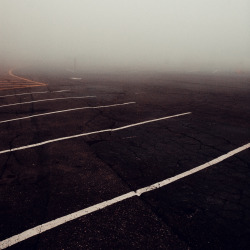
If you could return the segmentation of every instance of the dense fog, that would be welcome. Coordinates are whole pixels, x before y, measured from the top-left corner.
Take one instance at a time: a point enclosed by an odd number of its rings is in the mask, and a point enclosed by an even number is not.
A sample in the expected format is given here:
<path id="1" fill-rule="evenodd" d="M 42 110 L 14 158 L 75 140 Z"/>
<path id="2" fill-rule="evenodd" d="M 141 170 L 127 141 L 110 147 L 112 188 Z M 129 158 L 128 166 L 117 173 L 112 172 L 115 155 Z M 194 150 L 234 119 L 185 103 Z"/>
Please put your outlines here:
<path id="1" fill-rule="evenodd" d="M 206 70 L 212 71 L 223 70 L 236 70 L 249 71 L 250 67 L 250 0 L 244 0 L 96 0 L 0 0 L 0 55 L 2 65 L 7 64 L 29 65 L 40 64 L 70 68 L 74 68 L 74 61 L 79 70 L 103 71 L 108 70 L 154 70 L 158 71 L 179 70 L 187 70 L 191 71 Z"/>

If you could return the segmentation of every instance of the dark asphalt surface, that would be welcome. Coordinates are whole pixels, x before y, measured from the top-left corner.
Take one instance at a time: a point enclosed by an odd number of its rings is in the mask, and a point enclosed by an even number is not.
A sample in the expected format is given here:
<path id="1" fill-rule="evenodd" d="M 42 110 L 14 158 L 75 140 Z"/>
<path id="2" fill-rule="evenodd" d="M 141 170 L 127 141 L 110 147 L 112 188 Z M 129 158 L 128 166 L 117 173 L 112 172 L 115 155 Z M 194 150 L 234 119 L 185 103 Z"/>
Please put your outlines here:
<path id="1" fill-rule="evenodd" d="M 114 75 L 96 75 L 78 74 L 83 80 L 70 80 L 70 73 L 20 72 L 15 74 L 37 81 L 48 83 L 47 87 L 2 91 L 0 95 L 40 91 L 70 90 L 70 92 L 38 94 L 0 98 L 0 105 L 43 99 L 64 97 L 93 95 L 97 98 L 79 99 L 69 99 L 20 105 L 0 108 L 0 121 L 24 116 L 78 107 L 106 105 L 133 101 L 137 104 L 107 108 L 81 110 L 39 117 L 0 124 L 0 151 L 66 136 L 87 132 L 119 127 L 134 123 L 186 112 L 192 112 L 192 114 L 130 128 L 120 131 L 97 134 L 53 143 L 38 147 L 0 155 L 0 241 L 41 224 L 168 178 L 198 166 L 241 146 L 250 142 L 250 76 L 243 75 L 152 74 L 138 76 Z M 12 246 L 11 249 L 250 249 L 250 150 L 248 149 L 200 172 L 138 197 L 131 198 L 62 225 Z"/>

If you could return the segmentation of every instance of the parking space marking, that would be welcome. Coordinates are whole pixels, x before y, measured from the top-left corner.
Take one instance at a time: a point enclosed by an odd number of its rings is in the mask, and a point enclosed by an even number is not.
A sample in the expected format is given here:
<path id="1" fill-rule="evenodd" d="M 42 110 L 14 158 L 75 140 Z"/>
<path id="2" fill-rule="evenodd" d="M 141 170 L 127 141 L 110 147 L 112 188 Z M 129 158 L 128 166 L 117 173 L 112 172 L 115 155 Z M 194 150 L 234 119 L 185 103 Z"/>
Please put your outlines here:
<path id="1" fill-rule="evenodd" d="M 61 100 L 68 99 L 79 99 L 90 98 L 94 98 L 97 96 L 82 96 L 80 97 L 66 97 L 62 98 L 46 99 L 38 100 L 26 102 L 17 103 L 2 105 L 1 104 L 0 108 L 3 107 L 13 106 L 18 105 L 22 105 L 32 103 L 42 102 L 49 101 Z"/>
<path id="2" fill-rule="evenodd" d="M 59 90 L 57 91 L 53 91 L 50 93 L 55 93 L 66 92 L 70 92 L 72 90 Z"/>
<path id="3" fill-rule="evenodd" d="M 135 104 L 135 102 L 126 102 L 128 103 L 115 104 L 99 106 L 91 107 L 82 107 L 70 109 L 56 111 L 44 113 L 28 116 L 17 118 L 1 121 L 0 120 L 0 124 L 19 120 L 29 119 L 33 117 L 36 117 L 49 115 L 54 114 L 67 112 L 80 110 L 89 109 L 95 109 L 106 108 L 120 106 L 126 105 Z"/>
<path id="4" fill-rule="evenodd" d="M 152 191 L 152 190 L 160 188 L 171 183 L 188 176 L 200 171 L 204 169 L 214 165 L 225 160 L 226 159 L 247 149 L 250 148 L 250 143 L 248 143 L 227 153 L 216 158 L 206 163 L 192 169 L 184 172 L 175 176 L 164 180 L 160 182 L 154 184 L 147 187 L 142 188 L 137 190 L 136 193 L 139 196 L 144 193 Z"/>
<path id="5" fill-rule="evenodd" d="M 73 220 L 86 215 L 105 208 L 114 204 L 133 197 L 142 195 L 144 193 L 149 192 L 167 185 L 187 176 L 191 175 L 204 169 L 212 166 L 220 162 L 221 162 L 230 157 L 249 148 L 250 147 L 250 143 L 248 143 L 223 155 L 212 160 L 206 163 L 187 171 L 149 186 L 133 191 L 127 193 L 109 200 L 105 201 L 89 207 L 70 214 L 56 219 L 40 225 L 25 231 L 17 235 L 11 237 L 0 242 L 0 248 L 3 249 L 18 243 L 32 237 L 59 226 Z"/>
<path id="6" fill-rule="evenodd" d="M 9 95 L 0 96 L 0 98 L 7 97 L 18 96 L 27 95 L 36 94 L 51 93 L 57 93 L 64 92 L 68 92 L 71 90 L 61 90 L 57 91 L 51 91 L 51 92 L 49 91 L 35 92 L 22 93 Z"/>
<path id="7" fill-rule="evenodd" d="M 6 150 L 0 151 L 0 154 L 17 151 L 40 146 L 51 143 L 66 140 L 81 137 L 85 136 L 90 135 L 107 132 L 114 132 L 120 130 L 126 129 L 128 128 L 137 126 L 158 121 L 164 120 L 176 117 L 187 115 L 191 114 L 191 112 L 186 112 L 188 113 L 183 113 L 160 118 L 146 121 L 132 124 L 116 128 L 112 129 L 108 129 L 90 132 L 84 133 L 79 134 L 65 137 L 62 137 L 33 144 L 19 147 L 15 148 L 8 149 Z"/>

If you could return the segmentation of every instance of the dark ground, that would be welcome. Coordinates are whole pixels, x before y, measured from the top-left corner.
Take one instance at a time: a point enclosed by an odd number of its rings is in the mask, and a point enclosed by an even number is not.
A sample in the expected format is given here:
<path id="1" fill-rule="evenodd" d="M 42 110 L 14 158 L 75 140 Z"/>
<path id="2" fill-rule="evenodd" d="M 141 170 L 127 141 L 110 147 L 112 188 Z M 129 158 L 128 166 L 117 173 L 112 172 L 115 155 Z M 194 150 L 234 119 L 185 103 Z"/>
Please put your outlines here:
<path id="1" fill-rule="evenodd" d="M 137 76 L 80 75 L 83 80 L 70 80 L 70 74 L 35 73 L 19 72 L 15 73 L 37 81 L 48 83 L 48 86 L 28 89 L 1 91 L 1 95 L 34 91 L 70 89 L 71 92 L 39 94 L 0 98 L 0 105 L 31 100 L 76 96 L 96 95 L 96 98 L 54 101 L 0 108 L 0 121 L 39 113 L 85 106 L 96 106 L 135 101 L 135 104 L 104 109 L 82 110 L 0 124 L 1 131 L 0 151 L 6 149 L 85 132 L 118 127 L 138 122 L 191 111 L 191 114 L 110 133 L 104 133 L 53 143 L 39 147 L 0 155 L 0 241 L 33 227 L 90 206 L 176 175 L 200 165 L 232 150 L 250 142 L 250 77 L 245 75 L 154 74 Z M 67 223 L 15 245 L 12 249 L 216 249 L 250 249 L 250 154 L 248 149 L 214 166 L 154 191 L 124 201 Z"/>

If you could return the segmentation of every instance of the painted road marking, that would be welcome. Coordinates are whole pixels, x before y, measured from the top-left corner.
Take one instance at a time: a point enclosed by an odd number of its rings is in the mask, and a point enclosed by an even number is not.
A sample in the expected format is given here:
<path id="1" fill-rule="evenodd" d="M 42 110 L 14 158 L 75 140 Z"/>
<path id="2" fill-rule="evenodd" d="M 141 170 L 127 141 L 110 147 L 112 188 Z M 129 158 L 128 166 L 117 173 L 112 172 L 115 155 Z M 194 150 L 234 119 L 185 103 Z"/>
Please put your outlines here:
<path id="1" fill-rule="evenodd" d="M 10 79 L 5 79 L 7 80 L 2 80 L 1 79 L 0 84 L 5 83 L 23 83 L 27 81 L 14 80 Z"/>
<path id="2" fill-rule="evenodd" d="M 83 78 L 74 77 L 69 78 L 72 80 L 81 80 Z"/>
<path id="3" fill-rule="evenodd" d="M 55 93 L 66 92 L 70 92 L 72 90 L 59 90 L 57 91 L 53 91 L 50 93 Z"/>
<path id="4" fill-rule="evenodd" d="M 46 86 L 47 84 L 35 81 L 21 77 L 17 76 L 15 74 L 14 75 L 12 71 L 14 70 L 12 69 L 10 70 L 9 70 L 8 74 L 13 77 L 23 80 L 34 83 L 39 84 L 39 86 Z"/>
<path id="5" fill-rule="evenodd" d="M 0 84 L 1 86 L 0 90 L 8 90 L 26 88 L 42 86 L 46 86 L 47 84 L 39 82 L 24 78 L 17 76 L 13 74 L 12 69 L 7 73 L 13 78 L 17 78 L 19 80 L 13 80 L 9 79 L 1 80 Z"/>
<path id="6" fill-rule="evenodd" d="M 24 84 L 33 85 L 35 84 L 30 82 L 24 81 L 12 81 L 12 80 L 8 82 L 1 82 L 0 85 L 7 85 L 5 84 L 10 85 L 10 84 L 13 85 L 23 85 Z M 38 84 L 37 82 L 36 84 Z"/>
<path id="7" fill-rule="evenodd" d="M 70 90 L 61 90 L 57 91 L 50 91 L 52 92 L 48 91 L 34 92 L 23 93 L 8 95 L 0 96 L 0 98 L 7 97 L 18 96 L 27 95 L 36 94 L 51 93 L 55 93 L 66 92 L 70 92 Z"/>
<path id="8" fill-rule="evenodd" d="M 110 105 L 90 107 L 84 107 L 69 109 L 56 111 L 44 113 L 28 116 L 17 118 L 1 121 L 0 120 L 0 124 L 3 123 L 5 123 L 13 121 L 28 119 L 34 117 L 44 116 L 58 113 L 62 113 L 67 112 L 80 110 L 87 109 L 94 109 L 105 108 L 119 106 L 127 105 L 131 104 L 135 104 L 135 102 L 126 102 L 128 103 L 114 104 Z"/>
<path id="9" fill-rule="evenodd" d="M 94 98 L 97 96 L 84 96 L 80 97 L 69 97 L 59 98 L 49 99 L 45 99 L 33 101 L 19 103 L 15 103 L 11 104 L 1 105 L 0 108 L 2 107 L 6 107 L 11 106 L 20 105 L 32 103 L 42 102 L 49 101 L 61 100 L 66 99 L 77 99 L 90 98 Z"/>
<path id="10" fill-rule="evenodd" d="M 122 139 L 130 139 L 137 138 L 137 136 L 131 136 L 127 137 L 123 137 Z"/>
<path id="11" fill-rule="evenodd" d="M 27 86 L 22 85 L 21 87 L 8 87 L 0 88 L 0 90 L 9 90 L 18 89 L 22 89 L 26 88 L 37 87 L 41 85 L 27 85 L 29 86 L 25 85 Z"/>
<path id="12" fill-rule="evenodd" d="M 169 116 L 151 120 L 146 121 L 132 124 L 116 128 L 112 129 L 108 129 L 90 132 L 84 133 L 79 134 L 65 137 L 62 137 L 33 144 L 19 147 L 15 148 L 8 149 L 6 150 L 0 151 L 0 154 L 4 154 L 4 153 L 17 151 L 40 146 L 51 143 L 66 140 L 81 137 L 85 136 L 90 135 L 107 132 L 112 132 L 125 129 L 128 128 L 141 125 L 158 121 L 172 118 L 187 115 L 192 113 L 190 112 L 186 112 L 188 113 L 185 113 Z"/>
<path id="13" fill-rule="evenodd" d="M 94 212 L 105 208 L 114 204 L 133 197 L 142 195 L 144 193 L 149 192 L 167 185 L 185 177 L 191 175 L 225 160 L 230 157 L 249 148 L 250 147 L 250 143 L 248 143 L 223 155 L 212 160 L 206 163 L 187 171 L 170 178 L 164 180 L 153 184 L 149 186 L 133 191 L 129 192 L 125 194 L 89 207 L 70 214 L 56 219 L 40 225 L 25 231 L 17 235 L 11 237 L 0 242 L 0 248 L 3 249 L 18 243 L 32 237 L 40 234 L 44 232 L 52 229 L 68 222 L 74 220 L 78 218 Z"/>
<path id="14" fill-rule="evenodd" d="M 32 84 L 30 84 L 26 82 L 6 82 L 4 83 L 0 83 L 1 88 L 2 87 L 7 86 L 16 86 L 14 87 L 19 86 L 23 86 L 24 84 L 33 85 L 35 84 L 30 83 Z"/>

